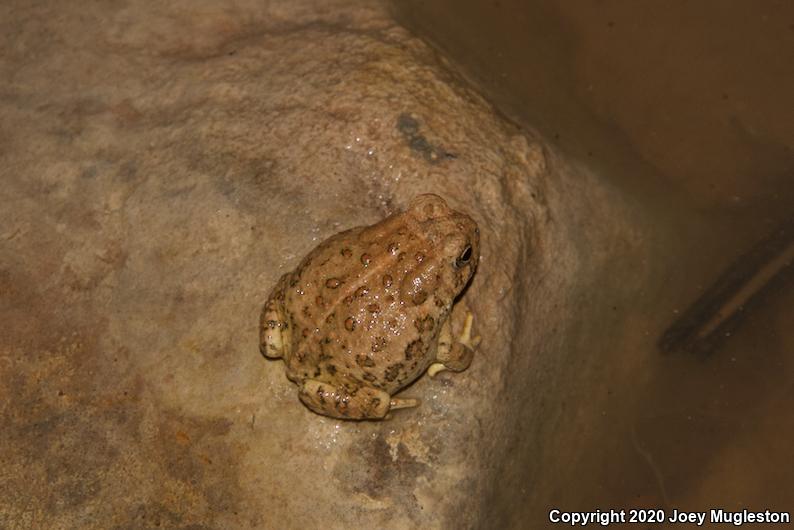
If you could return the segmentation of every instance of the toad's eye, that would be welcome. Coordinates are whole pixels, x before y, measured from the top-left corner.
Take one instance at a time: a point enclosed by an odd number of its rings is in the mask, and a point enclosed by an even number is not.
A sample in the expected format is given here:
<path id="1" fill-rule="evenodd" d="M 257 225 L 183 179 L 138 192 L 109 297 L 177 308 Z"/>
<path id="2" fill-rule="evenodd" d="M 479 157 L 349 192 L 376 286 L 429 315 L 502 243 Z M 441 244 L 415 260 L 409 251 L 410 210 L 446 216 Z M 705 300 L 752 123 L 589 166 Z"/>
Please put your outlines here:
<path id="1" fill-rule="evenodd" d="M 456 260 L 455 263 L 455 268 L 460 268 L 467 264 L 471 260 L 472 250 L 471 245 L 467 245 Z"/>

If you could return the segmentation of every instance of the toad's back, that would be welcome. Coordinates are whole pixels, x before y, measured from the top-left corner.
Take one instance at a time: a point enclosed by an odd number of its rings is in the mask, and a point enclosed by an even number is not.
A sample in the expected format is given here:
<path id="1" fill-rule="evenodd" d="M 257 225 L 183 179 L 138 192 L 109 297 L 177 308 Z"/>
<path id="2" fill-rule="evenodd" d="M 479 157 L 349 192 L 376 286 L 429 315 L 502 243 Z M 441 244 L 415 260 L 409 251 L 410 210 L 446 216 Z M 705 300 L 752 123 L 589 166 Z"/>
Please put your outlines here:
<path id="1" fill-rule="evenodd" d="M 309 380 L 338 386 L 354 394 L 362 385 L 392 394 L 416 379 L 432 363 L 440 329 L 450 312 L 453 300 L 466 284 L 476 265 L 478 253 L 478 234 L 475 223 L 466 215 L 452 211 L 441 198 L 431 195 L 417 197 L 409 209 L 368 227 L 359 227 L 338 234 L 323 242 L 305 257 L 295 271 L 283 276 L 271 295 L 263 312 L 263 350 L 267 356 L 285 358 L 288 378 L 301 385 Z"/>

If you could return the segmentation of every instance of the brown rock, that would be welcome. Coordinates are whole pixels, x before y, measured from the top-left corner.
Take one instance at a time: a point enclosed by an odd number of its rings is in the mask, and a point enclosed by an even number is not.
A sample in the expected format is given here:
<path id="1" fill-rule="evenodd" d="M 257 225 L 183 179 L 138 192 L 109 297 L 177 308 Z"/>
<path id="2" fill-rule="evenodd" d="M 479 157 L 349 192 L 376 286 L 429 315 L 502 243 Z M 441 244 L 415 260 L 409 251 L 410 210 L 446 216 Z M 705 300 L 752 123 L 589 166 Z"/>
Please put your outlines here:
<path id="1" fill-rule="evenodd" d="M 426 45 L 409 35 L 373 4 L 353 2 L 230 2 L 198 8 L 188 1 L 153 4 L 133 0 L 121 8 L 108 1 L 88 11 L 76 4 L 54 2 L 2 8 L 0 130 L 0 378 L 7 389 L 0 412 L 0 526 L 95 528 L 193 527 L 198 528 L 416 528 L 479 526 L 505 453 L 520 424 L 537 423 L 522 436 L 544 437 L 555 431 L 535 413 L 558 364 L 554 349 L 566 327 L 568 299 L 585 266 L 605 259 L 598 242 L 622 226 L 599 212 L 610 199 L 587 175 L 575 174 L 537 139 L 506 122 Z M 408 390 L 424 404 L 376 424 L 340 423 L 312 414 L 299 403 L 279 364 L 263 361 L 257 346 L 257 318 L 267 292 L 315 243 L 338 230 L 375 221 L 424 192 L 437 193 L 476 219 L 482 231 L 481 267 L 465 295 L 483 342 L 471 368 L 445 382 L 422 379 Z"/>

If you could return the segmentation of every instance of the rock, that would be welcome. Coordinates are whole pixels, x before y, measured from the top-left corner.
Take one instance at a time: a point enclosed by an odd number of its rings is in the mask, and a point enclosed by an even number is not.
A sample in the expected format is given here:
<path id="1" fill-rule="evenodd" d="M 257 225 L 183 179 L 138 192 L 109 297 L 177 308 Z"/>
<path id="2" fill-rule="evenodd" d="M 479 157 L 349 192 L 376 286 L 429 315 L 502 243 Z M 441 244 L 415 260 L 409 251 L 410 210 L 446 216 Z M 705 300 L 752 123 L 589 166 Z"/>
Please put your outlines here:
<path id="1" fill-rule="evenodd" d="M 426 528 L 487 526 L 522 498 L 518 484 L 548 475 L 555 445 L 576 436 L 548 406 L 566 394 L 574 353 L 565 349 L 576 292 L 612 251 L 601 243 L 619 233 L 628 241 L 635 237 L 614 203 L 619 200 L 583 170 L 571 168 L 536 135 L 507 122 L 434 51 L 396 25 L 381 6 L 356 2 L 176 2 L 158 5 L 131 0 L 123 6 L 101 1 L 91 9 L 52 2 L 35 6 L 21 1 L 3 6 L 0 118 L 0 236 L 0 375 L 11 397 L 1 407 L 0 526 L 107 528 Z M 419 381 L 404 393 L 422 399 L 423 405 L 380 423 L 345 423 L 314 415 L 301 405 L 279 362 L 267 362 L 258 352 L 257 324 L 260 307 L 274 282 L 320 240 L 345 228 L 374 222 L 424 192 L 437 193 L 479 221 L 483 244 L 480 268 L 464 297 L 483 342 L 470 370 Z"/>

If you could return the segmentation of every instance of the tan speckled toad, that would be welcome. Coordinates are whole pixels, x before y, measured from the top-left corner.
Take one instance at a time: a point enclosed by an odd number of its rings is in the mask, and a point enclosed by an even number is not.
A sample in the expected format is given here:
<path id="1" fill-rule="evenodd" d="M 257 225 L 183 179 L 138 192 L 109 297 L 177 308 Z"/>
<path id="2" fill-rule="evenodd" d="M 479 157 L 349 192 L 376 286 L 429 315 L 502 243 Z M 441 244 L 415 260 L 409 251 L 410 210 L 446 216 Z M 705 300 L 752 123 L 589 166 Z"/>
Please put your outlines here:
<path id="1" fill-rule="evenodd" d="M 461 335 L 453 342 L 449 316 L 455 299 L 471 278 L 479 260 L 479 231 L 475 222 L 467 215 L 450 209 L 442 198 L 429 194 L 416 197 L 406 211 L 395 214 L 371 226 L 350 229 L 329 238 L 309 253 L 294 272 L 283 275 L 269 296 L 261 315 L 261 352 L 269 358 L 284 358 L 288 378 L 298 384 L 300 401 L 316 413 L 343 419 L 383 419 L 390 410 L 419 405 L 417 400 L 390 397 L 428 371 L 431 376 L 443 369 L 461 371 L 468 367 L 480 338 L 471 338 L 472 315 L 468 313 Z"/>

